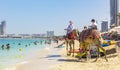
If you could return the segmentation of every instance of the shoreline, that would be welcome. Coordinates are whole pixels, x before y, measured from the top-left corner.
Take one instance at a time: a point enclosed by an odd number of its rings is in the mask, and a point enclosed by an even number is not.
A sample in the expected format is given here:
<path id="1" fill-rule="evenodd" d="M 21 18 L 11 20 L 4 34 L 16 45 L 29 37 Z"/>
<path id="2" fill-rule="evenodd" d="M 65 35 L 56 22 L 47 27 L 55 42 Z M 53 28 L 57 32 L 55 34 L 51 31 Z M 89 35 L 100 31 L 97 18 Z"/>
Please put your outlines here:
<path id="1" fill-rule="evenodd" d="M 30 54 L 33 55 L 33 58 L 31 58 L 28 60 L 15 64 L 15 66 L 13 67 L 11 67 L 11 70 L 13 70 L 13 69 L 16 70 L 50 70 L 51 65 L 57 64 L 62 62 L 57 61 L 57 59 L 62 58 L 63 58 L 65 57 L 61 55 L 61 50 L 64 48 L 56 48 L 56 46 L 57 46 L 62 43 L 63 43 L 63 41 L 59 41 L 59 44 L 54 43 L 50 45 L 52 46 L 48 47 L 47 47 L 41 50 L 34 52 L 36 53 Z"/>
<path id="2" fill-rule="evenodd" d="M 30 55 L 32 55 L 35 57 L 31 58 L 30 59 L 16 64 L 14 67 L 8 68 L 5 70 L 118 70 L 120 66 L 120 53 L 114 53 L 107 55 L 108 61 L 107 63 L 103 57 L 100 57 L 97 62 L 79 62 L 75 61 L 78 59 L 76 57 L 68 56 L 66 56 L 66 51 L 65 47 L 64 47 L 55 47 L 63 43 L 65 41 L 60 41 L 60 43 L 58 44 L 53 43 L 49 48 L 47 47 L 42 50 L 37 51 L 34 53 Z M 75 49 L 78 49 L 79 47 L 79 45 L 77 41 L 75 44 Z M 108 47 L 104 48 L 107 49 L 111 49 Z M 110 46 L 113 47 L 113 46 L 114 45 Z M 63 45 L 65 46 L 65 44 Z"/>

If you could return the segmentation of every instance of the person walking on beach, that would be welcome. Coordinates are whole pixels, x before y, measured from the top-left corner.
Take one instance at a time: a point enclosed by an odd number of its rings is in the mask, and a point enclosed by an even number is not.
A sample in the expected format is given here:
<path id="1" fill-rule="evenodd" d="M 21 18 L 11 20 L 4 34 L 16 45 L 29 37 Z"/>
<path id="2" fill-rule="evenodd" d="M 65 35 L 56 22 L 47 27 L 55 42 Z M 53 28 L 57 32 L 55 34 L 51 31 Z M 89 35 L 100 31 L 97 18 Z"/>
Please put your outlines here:
<path id="1" fill-rule="evenodd" d="M 66 28 L 68 29 L 64 29 L 68 31 L 67 32 L 66 36 L 69 37 L 73 30 L 74 28 L 73 23 L 70 19 L 68 27 Z"/>

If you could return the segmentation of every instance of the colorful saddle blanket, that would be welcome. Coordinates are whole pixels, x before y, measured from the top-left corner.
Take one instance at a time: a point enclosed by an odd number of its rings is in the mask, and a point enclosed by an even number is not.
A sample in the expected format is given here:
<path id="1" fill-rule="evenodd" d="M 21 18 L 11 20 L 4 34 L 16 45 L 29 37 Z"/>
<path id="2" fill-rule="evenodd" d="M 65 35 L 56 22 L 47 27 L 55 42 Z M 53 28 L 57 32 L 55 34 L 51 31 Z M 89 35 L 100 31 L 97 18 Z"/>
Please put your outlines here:
<path id="1" fill-rule="evenodd" d="M 67 38 L 71 40 L 75 40 L 76 38 L 76 37 L 72 31 L 71 33 L 67 35 Z"/>
<path id="2" fill-rule="evenodd" d="M 94 29 L 86 29 L 88 30 L 84 30 L 80 33 L 79 37 L 79 41 L 83 41 L 86 40 L 87 37 L 90 37 L 94 39 L 96 38 L 100 38 L 100 32 L 98 30 Z"/>

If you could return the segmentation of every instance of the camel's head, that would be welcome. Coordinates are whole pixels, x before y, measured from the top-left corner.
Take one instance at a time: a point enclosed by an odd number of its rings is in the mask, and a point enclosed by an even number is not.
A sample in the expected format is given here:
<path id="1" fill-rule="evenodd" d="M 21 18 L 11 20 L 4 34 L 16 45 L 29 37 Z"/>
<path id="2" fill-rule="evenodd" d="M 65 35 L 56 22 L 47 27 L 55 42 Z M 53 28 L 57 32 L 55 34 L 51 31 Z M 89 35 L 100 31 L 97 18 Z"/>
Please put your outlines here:
<path id="1" fill-rule="evenodd" d="M 79 33 L 78 29 L 74 29 L 73 32 L 76 37 L 80 36 L 79 35 Z"/>

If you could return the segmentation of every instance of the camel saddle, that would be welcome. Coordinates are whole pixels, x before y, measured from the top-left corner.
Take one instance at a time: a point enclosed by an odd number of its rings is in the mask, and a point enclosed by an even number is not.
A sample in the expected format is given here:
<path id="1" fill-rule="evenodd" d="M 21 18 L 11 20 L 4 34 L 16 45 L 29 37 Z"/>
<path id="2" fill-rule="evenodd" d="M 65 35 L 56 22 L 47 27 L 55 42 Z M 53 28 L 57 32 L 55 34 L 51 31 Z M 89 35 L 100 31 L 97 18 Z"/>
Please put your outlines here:
<path id="1" fill-rule="evenodd" d="M 83 41 L 87 39 L 86 38 L 90 37 L 94 39 L 96 38 L 100 38 L 100 32 L 98 30 L 94 29 L 85 29 L 87 30 L 83 30 L 80 34 L 79 37 L 79 41 Z"/>

